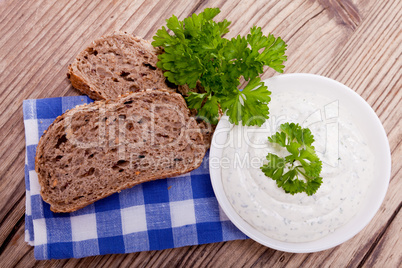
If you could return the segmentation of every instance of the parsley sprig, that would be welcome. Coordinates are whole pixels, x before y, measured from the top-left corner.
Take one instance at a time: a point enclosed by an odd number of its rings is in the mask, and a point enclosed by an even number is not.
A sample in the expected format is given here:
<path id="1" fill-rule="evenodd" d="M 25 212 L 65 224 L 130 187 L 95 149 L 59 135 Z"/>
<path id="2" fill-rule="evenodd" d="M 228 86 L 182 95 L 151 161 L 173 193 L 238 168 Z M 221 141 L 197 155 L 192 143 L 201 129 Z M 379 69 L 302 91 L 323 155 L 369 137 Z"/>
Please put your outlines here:
<path id="1" fill-rule="evenodd" d="M 169 33 L 165 26 L 159 29 L 153 39 L 152 46 L 164 48 L 164 53 L 158 55 L 159 60 L 157 66 L 162 70 L 169 81 L 177 85 L 186 85 L 194 89 L 198 80 L 205 89 L 205 93 L 190 92 L 186 99 L 189 107 L 197 110 L 200 117 L 206 119 L 213 124 L 217 124 L 219 117 L 219 110 L 228 115 L 231 123 L 237 124 L 241 121 L 243 125 L 256 125 L 261 126 L 269 116 L 268 105 L 271 93 L 260 79 L 259 74 L 263 73 L 263 67 L 268 66 L 281 73 L 284 67 L 286 44 L 280 37 L 276 38 L 271 34 L 264 36 L 260 27 L 252 27 L 249 34 L 245 37 L 238 36 L 229 40 L 221 36 L 229 32 L 228 28 L 231 22 L 224 20 L 216 23 L 213 19 L 220 12 L 219 8 L 207 8 L 202 12 L 191 16 L 181 21 L 174 15 L 167 20 L 167 26 L 174 34 Z M 239 91 L 240 79 L 242 75 L 248 83 L 243 91 Z"/>
<path id="2" fill-rule="evenodd" d="M 276 143 L 287 150 L 290 154 L 282 158 L 275 154 L 269 153 L 266 158 L 269 162 L 261 167 L 261 169 L 265 175 L 275 180 L 278 187 L 282 187 L 286 193 L 295 194 L 295 193 L 306 192 L 309 196 L 315 193 L 322 183 L 322 179 L 320 175 L 322 163 L 316 154 L 314 146 L 312 144 L 314 141 L 314 137 L 308 128 L 301 128 L 300 125 L 292 123 L 285 123 L 280 126 L 280 131 L 267 139 L 271 142 Z"/>

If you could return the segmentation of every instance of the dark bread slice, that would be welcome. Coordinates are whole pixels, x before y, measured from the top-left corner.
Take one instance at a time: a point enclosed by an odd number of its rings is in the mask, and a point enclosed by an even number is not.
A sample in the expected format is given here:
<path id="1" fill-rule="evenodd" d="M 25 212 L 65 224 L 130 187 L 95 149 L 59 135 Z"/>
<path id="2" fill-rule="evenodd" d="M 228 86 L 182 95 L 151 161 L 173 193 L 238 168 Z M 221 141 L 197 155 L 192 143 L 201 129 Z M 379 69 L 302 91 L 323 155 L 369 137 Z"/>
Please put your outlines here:
<path id="1" fill-rule="evenodd" d="M 75 60 L 69 67 L 68 76 L 73 86 L 74 87 L 95 100 L 112 99 L 129 92 L 135 92 L 144 89 L 170 89 L 167 85 L 162 71 L 156 67 L 158 51 L 152 46 L 150 42 L 141 38 L 122 32 L 115 32 L 109 35 L 106 35 L 92 42 L 86 49 L 79 53 Z"/>
<path id="2" fill-rule="evenodd" d="M 116 98 L 120 95 L 130 92 L 134 92 L 149 88 L 163 88 L 171 91 L 175 91 L 174 87 L 169 87 L 163 73 L 156 65 L 158 60 L 157 55 L 164 51 L 155 49 L 150 42 L 141 38 L 122 32 L 114 32 L 113 34 L 104 36 L 94 41 L 84 51 L 80 52 L 74 61 L 69 67 L 68 76 L 73 86 L 74 87 L 95 100 L 107 100 Z M 200 122 L 205 145 L 208 150 L 210 143 L 215 127 L 206 122 Z M 187 85 L 180 86 L 176 89 L 184 96 L 187 96 L 188 91 L 204 92 L 201 85 L 197 83 L 197 90 L 190 90 Z"/>
<path id="3" fill-rule="evenodd" d="M 105 197 L 122 190 L 144 182 L 174 176 L 188 172 L 198 167 L 202 161 L 206 151 L 200 129 L 194 118 L 189 115 L 189 111 L 184 100 L 180 94 L 157 90 L 147 90 L 140 92 L 132 93 L 112 101 L 97 101 L 91 104 L 78 106 L 58 117 L 50 126 L 40 139 L 36 153 L 36 169 L 41 187 L 41 194 L 45 202 L 49 203 L 53 212 L 72 212 Z"/>

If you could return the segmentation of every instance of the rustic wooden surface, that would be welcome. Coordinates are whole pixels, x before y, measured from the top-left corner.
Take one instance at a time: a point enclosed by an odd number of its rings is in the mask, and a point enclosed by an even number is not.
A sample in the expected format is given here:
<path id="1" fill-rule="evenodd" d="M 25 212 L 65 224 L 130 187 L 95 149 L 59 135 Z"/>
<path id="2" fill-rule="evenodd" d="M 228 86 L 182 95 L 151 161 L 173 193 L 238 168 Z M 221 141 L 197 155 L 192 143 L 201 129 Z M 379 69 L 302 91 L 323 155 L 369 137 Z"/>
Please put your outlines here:
<path id="1" fill-rule="evenodd" d="M 0 0 L 0 209 L 0 267 L 63 266 L 71 267 L 116 266 L 149 266 L 162 267 L 182 266 L 186 267 L 209 266 L 224 267 L 233 266 L 296 267 L 374 267 L 401 267 L 402 263 L 401 173 L 402 159 L 401 131 L 402 67 L 402 0 L 338 0 L 207 1 L 161 0 L 157 1 L 125 0 L 105 1 L 101 0 L 87 1 L 74 0 L 54 1 L 40 0 L 34 1 Z M 321 252 L 309 254 L 290 254 L 266 248 L 251 240 L 227 242 L 165 250 L 129 254 L 98 256 L 81 259 L 35 261 L 32 247 L 24 243 L 24 206 L 25 202 L 24 179 L 24 131 L 22 115 L 22 103 L 23 99 L 78 95 L 66 78 L 67 66 L 81 49 L 93 39 L 115 30 L 123 30 L 150 39 L 167 18 L 174 14 L 182 19 L 194 12 L 201 12 L 206 7 L 220 7 L 222 11 L 218 19 L 227 18 L 232 21 L 230 36 L 247 33 L 251 26 L 260 25 L 265 33 L 271 32 L 282 37 L 288 44 L 288 59 L 284 73 L 302 72 L 319 74 L 338 80 L 356 91 L 373 107 L 383 124 L 388 136 L 393 160 L 390 187 L 380 210 L 368 226 L 359 234 L 340 246 Z M 263 79 L 271 76 L 275 73 L 270 70 L 263 74 Z"/>

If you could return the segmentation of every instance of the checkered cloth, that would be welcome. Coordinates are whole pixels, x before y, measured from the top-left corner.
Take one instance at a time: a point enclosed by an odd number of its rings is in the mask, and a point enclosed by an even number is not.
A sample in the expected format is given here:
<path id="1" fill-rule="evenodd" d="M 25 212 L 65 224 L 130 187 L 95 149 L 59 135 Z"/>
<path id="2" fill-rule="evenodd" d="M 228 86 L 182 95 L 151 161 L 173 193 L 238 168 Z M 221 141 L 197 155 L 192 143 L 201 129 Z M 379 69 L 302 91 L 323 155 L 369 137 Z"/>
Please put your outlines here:
<path id="1" fill-rule="evenodd" d="M 47 259 L 78 258 L 95 255 L 156 250 L 248 238 L 235 227 L 221 210 L 214 195 L 209 176 L 208 161 L 208 152 L 205 157 L 201 167 L 187 174 L 172 178 L 145 183 L 112 195 L 73 213 L 54 213 L 50 211 L 50 206 L 42 200 L 34 163 L 37 144 L 41 135 L 54 120 L 58 116 L 67 110 L 84 103 L 93 102 L 87 96 L 24 100 L 23 107 L 26 141 L 26 156 L 25 171 L 26 193 L 25 240 L 35 247 L 34 252 L 35 258 L 40 260 Z"/>

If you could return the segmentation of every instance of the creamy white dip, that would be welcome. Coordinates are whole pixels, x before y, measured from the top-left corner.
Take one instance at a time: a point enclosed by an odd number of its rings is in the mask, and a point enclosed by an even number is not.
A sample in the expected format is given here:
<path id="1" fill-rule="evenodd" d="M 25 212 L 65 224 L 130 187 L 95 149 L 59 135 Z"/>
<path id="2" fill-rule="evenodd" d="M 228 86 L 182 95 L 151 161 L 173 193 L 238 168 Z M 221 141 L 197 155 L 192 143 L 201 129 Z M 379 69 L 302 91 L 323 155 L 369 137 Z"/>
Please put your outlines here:
<path id="1" fill-rule="evenodd" d="M 270 104 L 270 117 L 261 128 L 253 127 L 234 126 L 229 132 L 227 145 L 223 151 L 223 156 L 221 160 L 222 183 L 227 197 L 235 210 L 242 218 L 261 232 L 271 238 L 288 242 L 305 242 L 315 240 L 324 236 L 348 222 L 357 213 L 373 179 L 373 168 L 374 164 L 373 155 L 367 145 L 363 134 L 357 129 L 352 117 L 348 112 L 347 108 L 336 100 L 318 95 L 314 92 L 305 92 L 287 91 L 272 94 L 272 100 Z M 282 188 L 278 188 L 275 181 L 264 175 L 260 168 L 266 161 L 266 156 L 269 152 L 284 156 L 288 154 L 285 150 L 268 142 L 267 137 L 275 133 L 283 122 L 294 122 L 310 129 L 315 137 L 314 145 L 318 155 L 323 163 L 321 175 L 323 179 L 322 185 L 314 195 L 310 196 L 304 193 L 300 193 L 293 195 L 285 193 Z"/>

